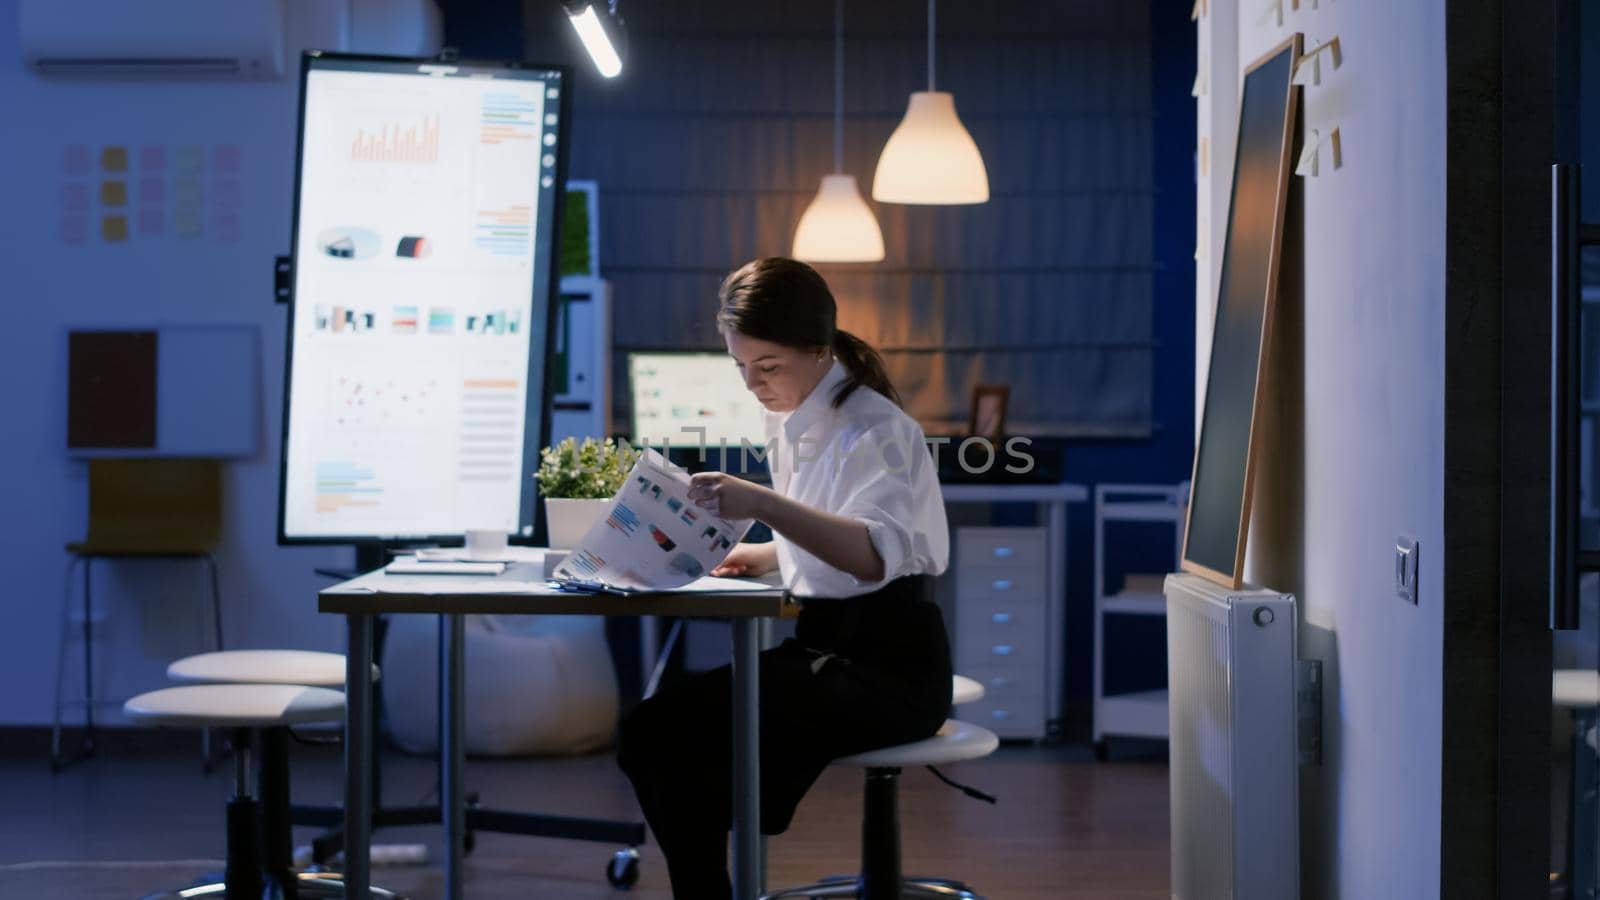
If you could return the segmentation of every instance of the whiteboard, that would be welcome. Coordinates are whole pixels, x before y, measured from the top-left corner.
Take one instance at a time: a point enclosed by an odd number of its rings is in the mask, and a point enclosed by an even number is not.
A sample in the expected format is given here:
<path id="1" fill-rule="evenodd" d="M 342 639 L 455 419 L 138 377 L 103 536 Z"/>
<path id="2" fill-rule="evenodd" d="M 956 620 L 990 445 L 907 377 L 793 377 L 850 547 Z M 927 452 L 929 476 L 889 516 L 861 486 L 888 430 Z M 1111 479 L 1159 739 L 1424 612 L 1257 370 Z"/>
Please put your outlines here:
<path id="1" fill-rule="evenodd" d="M 1292 83 L 1293 67 L 1301 52 L 1301 34 L 1294 35 L 1247 68 L 1243 79 L 1238 136 L 1211 351 L 1200 432 L 1195 457 L 1182 566 L 1231 588 L 1241 587 L 1255 460 L 1263 443 L 1259 425 L 1263 358 L 1271 332 L 1273 308 L 1278 294 L 1278 276 L 1298 90 Z"/>

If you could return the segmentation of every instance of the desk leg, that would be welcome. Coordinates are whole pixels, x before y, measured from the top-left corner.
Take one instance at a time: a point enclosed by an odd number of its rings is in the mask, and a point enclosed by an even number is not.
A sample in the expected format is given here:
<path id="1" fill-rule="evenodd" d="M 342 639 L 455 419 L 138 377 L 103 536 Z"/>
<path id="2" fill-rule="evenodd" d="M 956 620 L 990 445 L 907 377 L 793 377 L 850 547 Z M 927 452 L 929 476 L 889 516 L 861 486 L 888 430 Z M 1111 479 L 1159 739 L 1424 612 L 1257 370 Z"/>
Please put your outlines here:
<path id="1" fill-rule="evenodd" d="M 374 693 L 372 681 L 373 619 L 367 615 L 347 615 L 346 692 L 345 726 L 344 871 L 345 897 L 367 900 L 370 886 L 371 768 L 374 763 L 372 719 L 370 713 Z"/>
<path id="2" fill-rule="evenodd" d="M 441 813 L 445 843 L 444 873 L 444 896 L 449 900 L 460 900 L 463 896 L 463 862 L 465 842 L 465 820 L 462 734 L 464 730 L 464 624 L 462 615 L 441 615 L 439 626 L 439 697 Z"/>
<path id="3" fill-rule="evenodd" d="M 1047 671 L 1049 680 L 1047 687 L 1046 727 L 1048 731 L 1053 723 L 1058 725 L 1063 716 L 1063 702 L 1065 663 L 1065 646 L 1068 549 L 1067 536 L 1067 502 L 1059 500 L 1048 502 L 1048 524 L 1047 537 L 1049 541 L 1048 566 L 1048 630 L 1050 649 Z"/>
<path id="4" fill-rule="evenodd" d="M 732 758 L 733 762 L 732 859 L 733 900 L 756 900 L 765 890 L 760 831 L 759 690 L 759 620 L 750 616 L 732 619 L 733 654 L 732 659 Z"/>

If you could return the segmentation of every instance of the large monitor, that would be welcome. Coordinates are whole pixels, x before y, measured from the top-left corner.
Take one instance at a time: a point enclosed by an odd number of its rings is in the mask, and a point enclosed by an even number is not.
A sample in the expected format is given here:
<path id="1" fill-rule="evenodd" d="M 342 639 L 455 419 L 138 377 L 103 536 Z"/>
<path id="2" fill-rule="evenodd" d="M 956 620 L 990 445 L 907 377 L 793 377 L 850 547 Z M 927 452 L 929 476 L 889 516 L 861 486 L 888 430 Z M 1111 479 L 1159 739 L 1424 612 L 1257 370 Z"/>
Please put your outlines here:
<path id="1" fill-rule="evenodd" d="M 627 357 L 631 395 L 631 438 L 636 442 L 653 446 L 684 447 L 740 447 L 742 440 L 757 448 L 766 444 L 762 406 L 746 387 L 732 358 L 722 353 L 663 352 L 633 352 Z"/>
<path id="2" fill-rule="evenodd" d="M 564 176 L 569 79 L 563 67 L 353 56 L 312 52 L 304 55 L 292 249 L 294 262 L 286 377 L 279 529 L 281 543 L 337 543 L 443 539 L 473 528 L 500 528 L 517 537 L 532 537 L 537 507 L 532 473 L 549 427 L 544 392 L 558 253 L 556 228 Z"/>

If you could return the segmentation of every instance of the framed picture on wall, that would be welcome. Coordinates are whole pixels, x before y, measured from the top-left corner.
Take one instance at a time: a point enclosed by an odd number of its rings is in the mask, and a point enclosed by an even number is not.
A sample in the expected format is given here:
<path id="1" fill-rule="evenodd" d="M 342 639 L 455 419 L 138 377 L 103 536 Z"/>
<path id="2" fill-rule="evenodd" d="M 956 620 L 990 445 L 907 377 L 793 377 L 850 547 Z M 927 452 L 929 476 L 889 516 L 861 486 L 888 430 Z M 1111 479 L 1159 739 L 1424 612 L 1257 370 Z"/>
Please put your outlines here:
<path id="1" fill-rule="evenodd" d="M 1005 433 L 1005 423 L 1009 394 L 1009 387 L 1004 385 L 979 385 L 974 386 L 969 431 L 970 436 L 984 437 L 998 443 Z"/>
<path id="2" fill-rule="evenodd" d="M 1263 368 L 1279 290 L 1278 279 L 1299 90 L 1292 82 L 1294 65 L 1301 53 L 1302 37 L 1298 32 L 1245 69 L 1241 92 L 1238 133 L 1200 432 L 1197 443 L 1181 567 L 1236 590 L 1242 583 L 1255 466 L 1265 448 L 1260 424 Z"/>

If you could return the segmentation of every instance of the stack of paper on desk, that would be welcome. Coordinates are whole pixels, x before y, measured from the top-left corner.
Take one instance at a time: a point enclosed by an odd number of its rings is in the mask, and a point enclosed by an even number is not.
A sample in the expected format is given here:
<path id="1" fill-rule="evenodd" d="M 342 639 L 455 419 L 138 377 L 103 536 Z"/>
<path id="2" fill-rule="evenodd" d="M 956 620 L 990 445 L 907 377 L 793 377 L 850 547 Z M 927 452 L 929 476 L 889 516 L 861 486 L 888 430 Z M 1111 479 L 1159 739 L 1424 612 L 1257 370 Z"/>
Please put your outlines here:
<path id="1" fill-rule="evenodd" d="M 643 592 L 679 589 L 702 590 L 752 590 L 752 582 L 710 578 L 705 574 L 719 565 L 750 527 L 751 520 L 727 520 L 703 510 L 686 497 L 691 483 L 687 472 L 670 464 L 659 452 L 646 448 L 616 495 L 606 516 L 585 535 L 576 548 L 554 571 L 555 581 L 579 589 L 621 592 Z M 736 583 L 737 587 L 719 587 L 723 582 Z"/>

